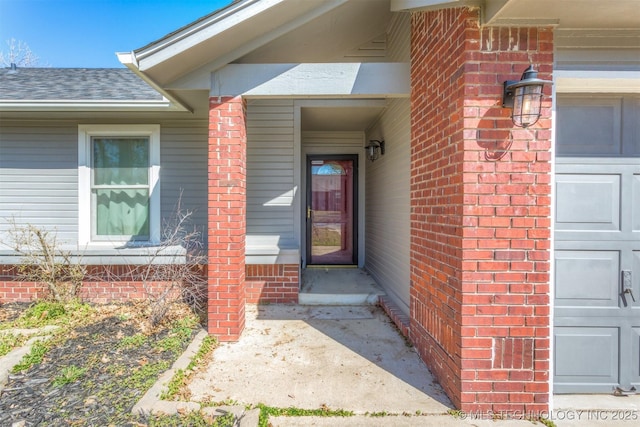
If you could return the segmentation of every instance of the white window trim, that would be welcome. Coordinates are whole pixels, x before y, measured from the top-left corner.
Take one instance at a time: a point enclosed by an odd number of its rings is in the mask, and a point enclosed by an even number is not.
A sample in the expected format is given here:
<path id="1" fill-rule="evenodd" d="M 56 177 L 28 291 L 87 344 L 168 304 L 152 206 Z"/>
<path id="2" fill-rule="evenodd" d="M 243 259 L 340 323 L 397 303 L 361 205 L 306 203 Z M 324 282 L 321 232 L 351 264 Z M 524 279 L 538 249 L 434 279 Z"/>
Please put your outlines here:
<path id="1" fill-rule="evenodd" d="M 572 70 L 556 70 L 554 73 L 555 91 L 559 93 L 603 93 L 607 94 L 616 93 L 640 93 L 640 72 L 636 71 L 594 71 Z"/>
<path id="2" fill-rule="evenodd" d="M 149 205 L 150 213 L 149 223 L 150 229 L 149 241 L 140 242 L 141 245 L 148 244 L 156 244 L 160 242 L 160 183 L 159 179 L 160 169 L 160 125 L 150 124 L 138 124 L 134 125 L 78 125 L 78 134 L 78 241 L 79 247 L 117 247 L 129 241 L 114 240 L 107 242 L 103 241 L 97 242 L 91 240 L 91 137 L 96 136 L 130 137 L 143 136 L 149 137 L 150 145 L 150 156 L 149 175 L 150 197 Z"/>

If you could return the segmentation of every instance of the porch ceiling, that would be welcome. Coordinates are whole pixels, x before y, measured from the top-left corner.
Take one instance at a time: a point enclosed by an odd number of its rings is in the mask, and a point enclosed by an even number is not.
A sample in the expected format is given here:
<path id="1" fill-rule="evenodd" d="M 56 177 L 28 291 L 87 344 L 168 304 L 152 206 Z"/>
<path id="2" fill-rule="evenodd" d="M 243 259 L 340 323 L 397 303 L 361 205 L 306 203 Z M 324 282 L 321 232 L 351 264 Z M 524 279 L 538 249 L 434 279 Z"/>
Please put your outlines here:
<path id="1" fill-rule="evenodd" d="M 303 131 L 365 131 L 376 120 L 383 110 L 383 107 L 373 106 L 371 107 L 326 108 L 318 107 L 306 107 L 301 109 L 301 123 Z"/>

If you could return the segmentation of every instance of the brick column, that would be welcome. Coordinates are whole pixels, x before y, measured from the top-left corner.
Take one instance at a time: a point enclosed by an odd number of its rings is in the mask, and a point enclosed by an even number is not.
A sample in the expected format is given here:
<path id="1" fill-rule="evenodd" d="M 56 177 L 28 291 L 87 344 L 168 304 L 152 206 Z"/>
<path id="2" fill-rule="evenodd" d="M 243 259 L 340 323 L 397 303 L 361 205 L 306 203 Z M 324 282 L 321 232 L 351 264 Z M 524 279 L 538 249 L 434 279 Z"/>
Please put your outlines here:
<path id="1" fill-rule="evenodd" d="M 510 120 L 510 110 L 501 108 L 502 82 L 517 79 L 531 62 L 539 69 L 541 78 L 550 78 L 553 64 L 553 34 L 550 28 L 479 28 L 478 11 L 460 8 L 412 14 L 411 79 L 412 83 L 411 156 L 411 245 L 410 336 L 419 352 L 457 407 L 469 411 L 490 411 L 507 416 L 533 416 L 549 409 L 550 309 L 549 291 L 551 179 L 550 154 L 550 88 L 546 88 L 545 108 L 542 119 L 530 129 L 516 128 Z"/>
<path id="2" fill-rule="evenodd" d="M 239 339 L 245 324 L 245 247 L 246 225 L 246 141 L 245 106 L 242 98 L 212 97 L 210 99 L 208 153 L 208 332 L 222 341 L 233 341 Z"/>

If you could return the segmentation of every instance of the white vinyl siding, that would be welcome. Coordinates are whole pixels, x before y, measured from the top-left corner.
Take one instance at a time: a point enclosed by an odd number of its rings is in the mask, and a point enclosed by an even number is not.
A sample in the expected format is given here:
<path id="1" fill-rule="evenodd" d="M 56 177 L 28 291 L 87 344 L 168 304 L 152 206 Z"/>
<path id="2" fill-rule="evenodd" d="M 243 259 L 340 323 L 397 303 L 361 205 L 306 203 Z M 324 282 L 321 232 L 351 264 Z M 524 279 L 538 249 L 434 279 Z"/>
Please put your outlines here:
<path id="1" fill-rule="evenodd" d="M 306 154 L 364 154 L 363 132 L 344 131 L 342 132 L 336 131 L 305 131 L 302 135 L 303 149 Z M 348 110 L 345 110 L 345 114 L 348 114 Z"/>
<path id="2" fill-rule="evenodd" d="M 292 100 L 248 100 L 247 105 L 247 247 L 249 251 L 260 246 L 276 246 L 282 248 L 298 248 L 294 224 L 296 220 L 294 205 L 296 194 L 296 184 L 294 180 L 294 106 Z"/>
<path id="3" fill-rule="evenodd" d="M 160 181 L 162 186 L 161 197 L 161 215 L 164 223 L 175 214 L 179 202 L 183 211 L 191 211 L 190 226 L 195 227 L 201 236 L 203 244 L 206 244 L 207 234 L 207 191 L 208 127 L 207 121 L 182 121 L 161 122 L 161 158 Z"/>
<path id="4" fill-rule="evenodd" d="M 367 139 L 385 139 L 386 153 L 373 163 L 366 161 L 366 189 L 365 204 L 366 214 L 365 237 L 366 252 L 365 267 L 404 313 L 409 315 L 410 264 L 410 99 L 390 100 L 388 107 L 378 121 L 367 133 Z M 399 62 L 410 61 L 410 15 L 406 13 L 395 13 L 392 18 L 388 30 L 389 47 L 388 54 L 390 60 Z"/>
<path id="5" fill-rule="evenodd" d="M 7 238 L 2 236 L 11 226 L 10 222 L 15 221 L 16 225 L 29 224 L 56 231 L 58 241 L 63 244 L 74 244 L 77 240 L 78 209 L 77 190 L 77 126 L 51 123 L 45 125 L 33 122 L 20 122 L 18 123 L 3 123 L 0 129 L 0 242 L 8 242 Z"/>
<path id="6" fill-rule="evenodd" d="M 377 139 L 384 138 L 386 146 L 386 153 L 373 163 L 367 161 L 365 209 L 367 214 L 366 219 L 365 238 L 366 252 L 365 267 L 400 308 L 408 315 L 409 309 L 410 260 L 410 103 L 408 99 L 391 100 L 388 108 L 375 126 L 368 134 L 368 138 Z"/>
<path id="7" fill-rule="evenodd" d="M 0 242 L 7 242 L 6 232 L 9 227 L 8 219 L 15 218 L 17 224 L 29 224 L 55 231 L 59 242 L 70 248 L 78 249 L 78 121 L 73 120 L 47 121 L 21 121 L 13 123 L 6 120 L 0 124 Z M 158 121 L 161 128 L 160 167 L 161 195 L 161 224 L 165 223 L 171 216 L 182 193 L 182 207 L 193 212 L 191 224 L 201 232 L 202 243 L 206 245 L 207 207 L 207 143 L 208 125 L 206 120 L 173 121 Z"/>
<path id="8" fill-rule="evenodd" d="M 391 17 L 387 31 L 388 43 L 387 56 L 391 62 L 410 62 L 410 13 L 394 13 Z"/>

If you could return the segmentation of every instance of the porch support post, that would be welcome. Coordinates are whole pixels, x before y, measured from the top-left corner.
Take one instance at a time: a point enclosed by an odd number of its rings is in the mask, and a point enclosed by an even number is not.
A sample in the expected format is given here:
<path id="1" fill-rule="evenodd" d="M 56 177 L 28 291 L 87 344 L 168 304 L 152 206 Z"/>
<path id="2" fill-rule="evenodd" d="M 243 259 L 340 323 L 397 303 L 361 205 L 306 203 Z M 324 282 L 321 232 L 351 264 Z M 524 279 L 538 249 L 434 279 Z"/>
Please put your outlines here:
<path id="1" fill-rule="evenodd" d="M 413 13 L 411 30 L 411 239 L 410 338 L 455 405 L 464 411 L 481 411 L 513 417 L 544 415 L 549 408 L 550 382 L 550 267 L 551 113 L 550 87 L 546 87 L 543 115 L 538 123 L 528 129 L 515 128 L 510 118 L 511 110 L 500 107 L 504 80 L 517 80 L 530 63 L 535 65 L 543 79 L 551 79 L 553 59 L 553 32 L 551 28 L 480 28 L 479 11 L 468 8 L 453 8 L 443 10 Z"/>
<path id="2" fill-rule="evenodd" d="M 211 97 L 209 106 L 208 171 L 208 332 L 222 341 L 233 341 L 238 340 L 245 326 L 245 249 L 246 227 L 246 141 L 245 108 L 244 100 L 240 97 Z"/>

